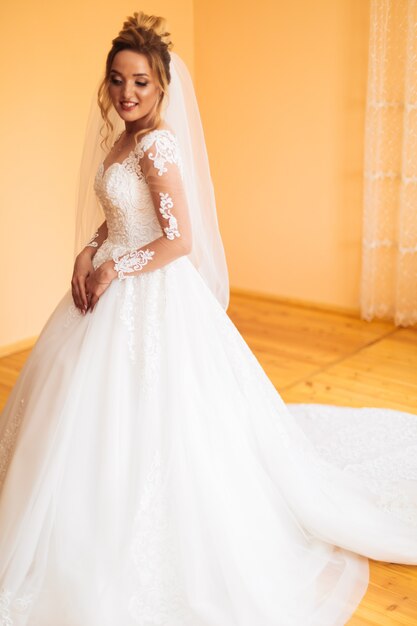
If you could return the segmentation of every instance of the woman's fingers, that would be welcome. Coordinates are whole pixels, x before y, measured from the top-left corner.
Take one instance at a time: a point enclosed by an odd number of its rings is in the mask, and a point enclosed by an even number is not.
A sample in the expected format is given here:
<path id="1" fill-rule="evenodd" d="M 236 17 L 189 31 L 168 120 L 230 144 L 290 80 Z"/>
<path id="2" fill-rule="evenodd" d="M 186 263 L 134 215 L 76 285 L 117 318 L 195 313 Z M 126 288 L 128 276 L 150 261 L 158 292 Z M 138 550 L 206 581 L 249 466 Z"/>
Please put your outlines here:
<path id="1" fill-rule="evenodd" d="M 86 310 L 88 306 L 88 304 L 86 292 L 86 276 L 79 276 L 78 279 L 78 288 L 80 296 L 80 300 L 82 307 Z"/>
<path id="2" fill-rule="evenodd" d="M 100 281 L 100 272 L 95 271 L 87 275 L 85 282 L 85 288 L 84 293 L 87 293 L 88 305 L 87 310 L 93 312 L 100 298 L 109 286 L 111 283 L 111 281 Z"/>
<path id="3" fill-rule="evenodd" d="M 75 306 L 80 309 L 81 312 L 86 312 L 88 305 L 88 300 L 86 291 L 86 287 L 85 283 L 86 277 L 81 275 L 77 275 L 73 277 L 71 283 L 72 289 L 72 293 Z"/>
<path id="4" fill-rule="evenodd" d="M 81 309 L 81 305 L 82 305 L 77 285 L 76 281 L 73 279 L 71 282 L 72 290 L 72 294 L 75 306 Z"/>

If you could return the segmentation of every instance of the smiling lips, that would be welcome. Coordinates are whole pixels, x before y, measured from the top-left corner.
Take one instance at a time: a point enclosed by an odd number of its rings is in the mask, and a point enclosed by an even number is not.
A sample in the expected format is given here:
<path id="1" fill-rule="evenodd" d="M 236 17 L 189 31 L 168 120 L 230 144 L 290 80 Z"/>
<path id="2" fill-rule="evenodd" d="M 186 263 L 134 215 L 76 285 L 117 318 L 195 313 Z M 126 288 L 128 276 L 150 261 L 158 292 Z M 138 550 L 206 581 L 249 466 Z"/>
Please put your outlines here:
<path id="1" fill-rule="evenodd" d="M 130 101 L 121 101 L 121 105 L 123 109 L 124 110 L 128 111 L 133 109 L 138 103 Z"/>

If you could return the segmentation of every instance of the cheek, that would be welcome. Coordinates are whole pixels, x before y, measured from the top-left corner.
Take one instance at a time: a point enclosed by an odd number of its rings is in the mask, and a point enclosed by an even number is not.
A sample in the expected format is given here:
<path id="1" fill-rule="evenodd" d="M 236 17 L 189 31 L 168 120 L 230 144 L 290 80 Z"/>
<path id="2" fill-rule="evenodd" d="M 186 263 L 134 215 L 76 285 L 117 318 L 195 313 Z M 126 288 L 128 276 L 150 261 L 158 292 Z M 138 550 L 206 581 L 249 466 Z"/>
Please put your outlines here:
<path id="1" fill-rule="evenodd" d="M 118 92 L 119 90 L 117 86 L 112 84 L 110 84 L 108 88 L 108 93 L 111 100 L 114 101 L 117 99 Z"/>
<path id="2" fill-rule="evenodd" d="M 156 89 L 153 88 L 149 90 L 142 90 L 141 94 L 140 92 L 139 94 L 139 98 L 140 96 L 142 102 L 149 106 L 152 106 L 157 98 L 157 93 Z"/>

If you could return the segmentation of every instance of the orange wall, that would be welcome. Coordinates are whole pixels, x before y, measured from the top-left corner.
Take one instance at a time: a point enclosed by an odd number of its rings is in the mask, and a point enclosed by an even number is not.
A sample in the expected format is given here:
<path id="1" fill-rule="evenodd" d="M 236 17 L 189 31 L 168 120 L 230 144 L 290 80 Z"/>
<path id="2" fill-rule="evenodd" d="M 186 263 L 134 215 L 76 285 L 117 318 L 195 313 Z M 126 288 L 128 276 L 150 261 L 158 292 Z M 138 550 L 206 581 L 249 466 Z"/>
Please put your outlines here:
<path id="1" fill-rule="evenodd" d="M 70 8 L 61 0 L 47 3 L 5 0 L 0 11 L 0 57 L 3 91 L 1 102 L 1 165 L 0 278 L 0 347 L 36 335 L 70 284 L 72 265 L 76 181 L 89 102 L 111 40 L 127 15 L 139 9 L 166 16 L 179 53 L 194 72 L 215 187 L 220 222 L 233 286 L 321 303 L 355 307 L 358 299 L 362 202 L 362 153 L 367 51 L 369 0 L 300 0 L 296 2 L 265 0 L 255 6 L 247 0 L 159 0 L 152 2 L 73 0 Z"/>
<path id="2" fill-rule="evenodd" d="M 76 186 L 86 121 L 93 90 L 104 68 L 105 57 L 113 38 L 120 29 L 125 18 L 137 10 L 166 16 L 175 42 L 175 48 L 193 71 L 193 0 L 156 0 L 137 3 L 130 0 L 73 0 L 70 4 L 61 0 L 42 2 L 35 0 L 3 0 L 0 11 L 0 56 L 2 83 L 2 96 L 0 100 L 1 138 L 0 166 L 2 171 L 2 183 L 0 187 L 0 291 L 1 297 L 0 320 L 0 347 L 37 335 L 59 300 L 69 287 L 72 273 Z"/>
<path id="3" fill-rule="evenodd" d="M 358 302 L 361 247 L 363 130 L 366 81 L 369 1 L 364 0 L 301 0 L 296 2 L 264 0 L 255 4 L 246 0 L 235 2 L 195 0 L 195 70 L 198 95 L 211 165 L 221 226 L 232 285 L 286 297 L 356 309 Z"/>

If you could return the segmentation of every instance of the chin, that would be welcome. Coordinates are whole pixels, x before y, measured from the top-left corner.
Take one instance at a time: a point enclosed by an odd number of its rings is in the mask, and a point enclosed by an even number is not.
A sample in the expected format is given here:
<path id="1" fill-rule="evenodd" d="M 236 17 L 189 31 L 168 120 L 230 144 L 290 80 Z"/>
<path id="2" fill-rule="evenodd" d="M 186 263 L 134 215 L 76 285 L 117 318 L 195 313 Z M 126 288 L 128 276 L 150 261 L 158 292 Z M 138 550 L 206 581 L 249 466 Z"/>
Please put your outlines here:
<path id="1" fill-rule="evenodd" d="M 141 119 L 142 116 L 143 118 L 143 115 L 133 114 L 132 112 L 128 112 L 123 110 L 117 109 L 117 112 L 122 119 L 129 121 L 135 121 Z"/>

